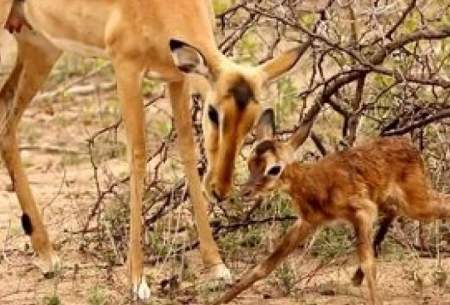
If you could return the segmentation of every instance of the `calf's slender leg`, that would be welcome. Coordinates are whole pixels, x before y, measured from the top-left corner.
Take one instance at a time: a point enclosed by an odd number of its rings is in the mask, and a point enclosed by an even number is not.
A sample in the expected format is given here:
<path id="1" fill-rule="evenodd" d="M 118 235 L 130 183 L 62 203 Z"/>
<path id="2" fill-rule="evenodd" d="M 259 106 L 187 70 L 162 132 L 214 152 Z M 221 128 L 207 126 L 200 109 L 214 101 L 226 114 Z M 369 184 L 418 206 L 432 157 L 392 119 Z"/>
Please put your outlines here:
<path id="1" fill-rule="evenodd" d="M 231 287 L 225 294 L 212 304 L 216 305 L 230 302 L 234 298 L 243 291 L 252 285 L 257 281 L 264 278 L 270 274 L 281 262 L 284 259 L 303 241 L 315 230 L 316 226 L 313 225 L 305 221 L 298 220 L 288 231 L 276 248 L 274 252 L 262 262 L 259 264 Z"/>
<path id="2" fill-rule="evenodd" d="M 373 242 L 373 250 L 376 258 L 379 256 L 381 243 L 382 243 L 392 223 L 395 219 L 395 215 L 389 215 L 384 217 L 381 221 Z M 353 284 L 356 286 L 360 286 L 362 284 L 364 277 L 364 272 L 363 272 L 361 267 L 359 267 L 355 273 L 352 279 Z"/>
<path id="3" fill-rule="evenodd" d="M 381 303 L 377 296 L 376 289 L 376 270 L 374 252 L 372 244 L 373 226 L 377 218 L 376 208 L 364 208 L 358 210 L 355 215 L 354 224 L 355 230 L 357 237 L 357 253 L 360 260 L 361 268 L 366 277 L 369 291 L 369 305 L 379 305 Z M 368 203 L 367 207 L 376 206 Z"/>

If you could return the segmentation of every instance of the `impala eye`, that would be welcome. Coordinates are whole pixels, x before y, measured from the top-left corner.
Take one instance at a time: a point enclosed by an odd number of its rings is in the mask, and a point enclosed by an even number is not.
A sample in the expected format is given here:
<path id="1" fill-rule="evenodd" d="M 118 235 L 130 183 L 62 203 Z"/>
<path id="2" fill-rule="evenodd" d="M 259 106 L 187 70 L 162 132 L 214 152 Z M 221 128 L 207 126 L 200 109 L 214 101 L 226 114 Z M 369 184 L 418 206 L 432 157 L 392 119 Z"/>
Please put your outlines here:
<path id="1" fill-rule="evenodd" d="M 277 165 L 276 165 L 272 167 L 271 167 L 269 171 L 268 170 L 267 175 L 272 176 L 278 176 L 280 174 L 281 170 L 281 166 Z"/>
<path id="2" fill-rule="evenodd" d="M 219 115 L 217 111 L 213 106 L 209 105 L 208 112 L 208 116 L 211 122 L 212 122 L 216 125 L 220 124 L 219 123 Z"/>

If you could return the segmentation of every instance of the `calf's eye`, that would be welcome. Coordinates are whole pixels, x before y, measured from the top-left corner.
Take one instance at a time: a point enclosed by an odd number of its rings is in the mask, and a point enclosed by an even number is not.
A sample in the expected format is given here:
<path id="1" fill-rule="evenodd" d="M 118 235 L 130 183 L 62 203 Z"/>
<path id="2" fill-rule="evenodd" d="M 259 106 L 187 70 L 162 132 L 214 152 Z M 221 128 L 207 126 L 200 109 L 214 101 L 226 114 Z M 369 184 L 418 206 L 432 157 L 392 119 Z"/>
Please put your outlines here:
<path id="1" fill-rule="evenodd" d="M 276 165 L 272 167 L 271 167 L 267 173 L 267 175 L 272 176 L 278 176 L 281 171 L 281 166 L 277 165 Z"/>

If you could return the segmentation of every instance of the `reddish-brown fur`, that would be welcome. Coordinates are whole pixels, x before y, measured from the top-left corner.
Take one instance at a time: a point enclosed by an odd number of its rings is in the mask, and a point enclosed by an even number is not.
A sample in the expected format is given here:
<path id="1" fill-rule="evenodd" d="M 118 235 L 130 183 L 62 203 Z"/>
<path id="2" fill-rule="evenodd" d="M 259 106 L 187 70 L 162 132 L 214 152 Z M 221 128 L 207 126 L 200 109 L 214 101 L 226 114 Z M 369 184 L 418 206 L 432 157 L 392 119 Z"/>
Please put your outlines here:
<path id="1" fill-rule="evenodd" d="M 376 202 L 379 211 L 389 214 L 394 213 L 398 210 L 411 217 L 422 219 L 427 219 L 434 214 L 429 208 L 429 202 L 428 180 L 424 172 L 424 167 L 420 154 L 408 140 L 403 138 L 381 138 L 354 149 L 330 155 L 314 164 L 303 164 L 293 163 L 286 166 L 280 178 L 282 184 L 288 186 L 288 192 L 293 198 L 303 217 L 307 218 L 312 213 L 322 217 L 322 221 L 338 218 L 353 220 L 355 207 L 352 198 L 356 201 L 360 198 L 366 198 Z"/>
<path id="2" fill-rule="evenodd" d="M 369 305 L 381 304 L 381 300 L 377 297 L 376 289 L 375 251 L 387 230 L 388 226 L 397 215 L 406 215 L 414 219 L 427 220 L 450 217 L 450 196 L 437 193 L 431 190 L 420 153 L 407 138 L 378 138 L 356 148 L 330 155 L 315 163 L 309 164 L 300 164 L 289 159 L 295 149 L 303 143 L 306 137 L 299 137 L 286 143 L 281 143 L 272 139 L 273 131 L 262 133 L 262 141 L 257 144 L 249 160 L 250 178 L 243 191 L 249 196 L 279 188 L 285 189 L 292 198 L 292 203 L 299 215 L 299 219 L 290 229 L 272 254 L 239 281 L 213 304 L 219 304 L 228 302 L 256 281 L 265 277 L 290 253 L 313 232 L 321 226 L 335 220 L 344 220 L 353 225 L 357 238 L 357 252 L 361 262 L 361 267 L 355 275 L 354 282 L 358 285 L 366 274 L 369 288 Z M 379 213 L 386 214 L 373 246 L 373 228 Z M 280 174 L 270 175 L 269 171 L 275 167 L 281 167 Z M 269 122 L 262 122 L 263 128 L 268 128 Z M 313 122 L 304 125 L 308 131 Z M 303 130 L 299 130 L 297 134 L 308 134 Z"/>

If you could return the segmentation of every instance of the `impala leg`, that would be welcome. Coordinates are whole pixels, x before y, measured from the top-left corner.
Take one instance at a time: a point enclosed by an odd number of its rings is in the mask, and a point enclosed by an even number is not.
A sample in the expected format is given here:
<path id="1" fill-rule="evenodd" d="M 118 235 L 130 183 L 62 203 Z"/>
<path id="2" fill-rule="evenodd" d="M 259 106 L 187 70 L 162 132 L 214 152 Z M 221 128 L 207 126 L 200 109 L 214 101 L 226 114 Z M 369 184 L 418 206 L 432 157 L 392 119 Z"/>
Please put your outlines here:
<path id="1" fill-rule="evenodd" d="M 369 291 L 369 305 L 377 305 L 382 303 L 378 299 L 376 291 L 376 272 L 374 252 L 372 245 L 373 227 L 377 216 L 376 209 L 371 210 L 367 209 L 361 209 L 356 214 L 354 224 L 357 237 L 357 252 L 360 260 L 361 268 L 367 280 Z"/>
<path id="2" fill-rule="evenodd" d="M 273 253 L 264 261 L 259 264 L 251 271 L 237 282 L 221 297 L 212 304 L 216 305 L 230 302 L 234 298 L 243 291 L 251 286 L 257 281 L 266 277 L 294 250 L 298 247 L 300 243 L 306 239 L 314 231 L 315 226 L 305 221 L 299 220 L 291 227 L 278 245 Z"/>
<path id="3" fill-rule="evenodd" d="M 18 37 L 18 54 L 15 68 L 0 92 L 0 151 L 10 176 L 23 213 L 22 218 L 22 223 L 25 233 L 30 236 L 32 245 L 38 256 L 36 263 L 45 275 L 52 275 L 59 267 L 59 260 L 52 247 L 39 210 L 34 199 L 27 177 L 23 168 L 18 145 L 17 131 L 19 122 L 23 113 L 36 93 L 44 82 L 54 63 L 60 55 L 59 51 L 49 45 L 47 41 L 43 38 L 24 30 Z"/>
<path id="4" fill-rule="evenodd" d="M 127 140 L 127 150 L 129 162 L 130 178 L 130 235 L 128 261 L 133 296 L 145 301 L 150 298 L 150 291 L 143 273 L 143 241 L 142 200 L 146 165 L 145 158 L 145 111 L 143 101 L 141 94 L 141 89 L 143 70 L 142 66 L 130 59 L 128 60 L 114 60 L 113 64 L 116 72 L 118 95 L 121 102 L 122 114 Z"/>
<path id="5" fill-rule="evenodd" d="M 380 225 L 374 239 L 373 244 L 373 249 L 376 259 L 379 255 L 380 249 L 381 244 L 383 241 L 392 223 L 395 219 L 395 215 L 389 215 L 387 216 L 386 216 L 381 220 Z M 352 279 L 352 281 L 355 286 L 359 286 L 362 284 L 364 277 L 364 272 L 363 272 L 361 267 L 359 267 L 355 273 Z"/>
<path id="6" fill-rule="evenodd" d="M 190 92 L 188 80 L 186 79 L 180 82 L 169 83 L 169 89 L 175 126 L 178 134 L 178 140 L 179 152 L 182 158 L 185 172 L 188 182 L 191 201 L 193 205 L 195 221 L 200 243 L 200 250 L 203 262 L 206 266 L 212 268 L 212 276 L 216 279 L 223 280 L 227 282 L 231 282 L 231 276 L 230 272 L 223 263 L 216 243 L 213 237 L 208 218 L 208 204 L 203 195 L 201 182 L 198 174 L 197 165 L 198 159 L 194 141 L 192 119 L 190 109 Z"/>

